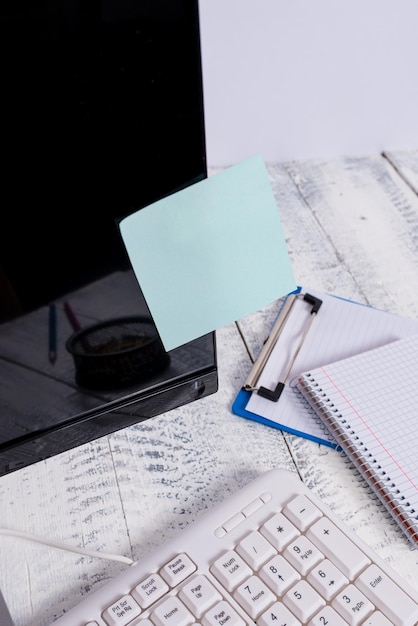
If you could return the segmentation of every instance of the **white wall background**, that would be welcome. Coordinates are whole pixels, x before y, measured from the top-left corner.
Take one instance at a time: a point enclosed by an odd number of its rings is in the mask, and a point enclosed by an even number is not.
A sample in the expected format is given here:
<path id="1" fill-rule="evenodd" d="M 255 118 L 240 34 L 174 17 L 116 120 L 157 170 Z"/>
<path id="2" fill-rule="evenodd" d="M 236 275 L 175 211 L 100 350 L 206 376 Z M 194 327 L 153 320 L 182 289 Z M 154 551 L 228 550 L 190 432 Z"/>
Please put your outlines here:
<path id="1" fill-rule="evenodd" d="M 416 149 L 418 145 L 418 0 L 199 0 L 208 166 L 231 165 L 260 151 L 266 162 L 353 154 L 362 155 L 388 149 Z"/>

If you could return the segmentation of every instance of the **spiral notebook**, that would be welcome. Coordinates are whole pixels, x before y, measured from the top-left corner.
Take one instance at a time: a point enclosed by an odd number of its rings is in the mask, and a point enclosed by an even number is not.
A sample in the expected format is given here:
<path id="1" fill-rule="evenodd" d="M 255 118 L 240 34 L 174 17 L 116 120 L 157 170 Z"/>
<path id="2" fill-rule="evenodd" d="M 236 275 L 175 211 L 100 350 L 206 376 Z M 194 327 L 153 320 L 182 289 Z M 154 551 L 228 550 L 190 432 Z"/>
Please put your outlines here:
<path id="1" fill-rule="evenodd" d="M 418 542 L 418 463 L 417 458 L 418 412 L 418 394 L 415 376 L 418 372 L 418 335 L 414 335 L 327 365 L 313 369 L 300 375 L 298 381 L 298 388 L 336 442 L 342 449 L 381 502 L 390 513 L 408 539 Z"/>

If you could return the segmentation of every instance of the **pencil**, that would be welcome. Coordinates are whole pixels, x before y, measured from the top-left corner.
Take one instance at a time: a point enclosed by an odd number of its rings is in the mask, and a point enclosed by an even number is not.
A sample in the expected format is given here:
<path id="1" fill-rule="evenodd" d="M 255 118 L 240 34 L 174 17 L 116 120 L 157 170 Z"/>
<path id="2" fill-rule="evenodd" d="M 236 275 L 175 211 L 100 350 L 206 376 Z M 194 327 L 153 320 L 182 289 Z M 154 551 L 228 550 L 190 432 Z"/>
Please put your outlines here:
<path id="1" fill-rule="evenodd" d="M 65 301 L 64 304 L 64 309 L 68 319 L 74 331 L 76 332 L 81 331 L 82 327 L 76 315 L 69 302 Z M 87 352 L 91 352 L 91 348 L 88 341 L 86 336 L 81 337 L 81 342 L 85 351 Z"/>
<path id="2" fill-rule="evenodd" d="M 69 302 L 64 302 L 64 309 L 68 319 L 74 331 L 78 331 L 81 330 L 81 325 Z"/>
<path id="3" fill-rule="evenodd" d="M 56 308 L 55 304 L 50 304 L 49 307 L 49 359 L 52 364 L 55 363 L 57 355 L 56 348 Z"/>

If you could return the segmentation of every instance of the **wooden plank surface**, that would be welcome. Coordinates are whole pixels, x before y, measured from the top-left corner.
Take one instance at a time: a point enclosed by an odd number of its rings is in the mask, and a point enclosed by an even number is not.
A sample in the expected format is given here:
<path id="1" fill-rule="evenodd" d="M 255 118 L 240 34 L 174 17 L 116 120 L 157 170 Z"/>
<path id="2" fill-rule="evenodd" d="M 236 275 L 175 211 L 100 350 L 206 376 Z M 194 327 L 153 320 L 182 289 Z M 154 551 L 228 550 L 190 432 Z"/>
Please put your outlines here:
<path id="1" fill-rule="evenodd" d="M 231 405 L 269 331 L 279 308 L 279 301 L 244 319 L 218 330 L 219 391 L 213 395 L 9 475 L 0 478 L 0 526 L 25 531 L 70 544 L 138 558 L 180 530 L 203 512 L 271 466 L 297 471 L 304 481 L 418 590 L 418 569 L 416 551 L 411 550 L 338 452 L 231 414 Z M 297 282 L 412 317 L 418 314 L 417 270 L 418 266 L 418 199 L 414 180 L 418 152 L 411 155 L 394 153 L 364 157 L 267 165 L 277 202 Z M 120 563 L 81 556 L 13 538 L 0 536 L 0 584 L 17 626 L 45 626 L 123 568 Z"/>
<path id="2" fill-rule="evenodd" d="M 320 226 L 331 242 L 340 266 L 347 268 L 356 283 L 355 292 L 342 284 L 338 290 L 343 296 L 356 298 L 357 293 L 361 294 L 361 300 L 379 307 L 411 317 L 418 317 L 418 301 L 416 295 L 418 260 L 417 249 L 418 219 L 417 196 L 383 157 L 377 156 L 365 158 L 341 158 L 325 163 L 321 162 L 297 163 L 290 164 L 287 168 Z M 327 257 L 322 256 L 323 264 Z"/>
<path id="3" fill-rule="evenodd" d="M 418 194 L 418 150 L 414 151 L 403 151 L 393 152 L 389 151 L 384 153 L 384 155 L 393 166 L 397 170 L 399 174 L 412 189 Z"/>

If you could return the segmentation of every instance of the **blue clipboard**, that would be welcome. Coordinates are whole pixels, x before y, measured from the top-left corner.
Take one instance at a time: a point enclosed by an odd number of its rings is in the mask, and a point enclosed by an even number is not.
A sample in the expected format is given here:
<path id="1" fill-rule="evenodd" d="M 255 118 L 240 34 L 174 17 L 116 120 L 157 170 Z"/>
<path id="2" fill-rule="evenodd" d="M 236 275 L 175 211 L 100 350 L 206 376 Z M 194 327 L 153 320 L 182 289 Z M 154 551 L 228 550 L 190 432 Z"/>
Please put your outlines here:
<path id="1" fill-rule="evenodd" d="M 301 437 L 309 439 L 319 444 L 325 445 L 332 448 L 338 447 L 328 439 L 318 437 L 312 434 L 292 428 L 289 426 L 277 423 L 262 416 L 245 409 L 251 396 L 252 392 L 241 388 L 232 406 L 232 412 L 237 415 L 263 424 Z M 313 420 L 315 417 L 313 414 L 312 416 Z"/>
<path id="2" fill-rule="evenodd" d="M 300 392 L 298 386 L 298 377 L 307 371 L 380 346 L 403 337 L 418 334 L 418 320 L 413 320 L 334 295 L 300 287 L 296 291 L 289 294 L 280 307 L 276 320 L 247 379 L 238 393 L 231 407 L 234 414 L 318 443 L 333 448 L 337 446 L 331 435 Z M 305 331 L 306 319 L 312 312 L 312 303 L 303 299 L 307 293 L 321 301 L 321 309 L 317 310 L 308 332 Z M 287 367 L 289 377 L 285 383 L 280 383 L 280 376 Z M 297 356 L 290 367 L 284 365 L 295 351 Z M 263 389 L 268 391 L 265 396 L 259 391 Z M 279 389 L 282 384 L 283 392 Z"/>

